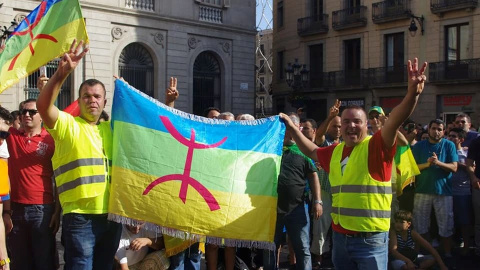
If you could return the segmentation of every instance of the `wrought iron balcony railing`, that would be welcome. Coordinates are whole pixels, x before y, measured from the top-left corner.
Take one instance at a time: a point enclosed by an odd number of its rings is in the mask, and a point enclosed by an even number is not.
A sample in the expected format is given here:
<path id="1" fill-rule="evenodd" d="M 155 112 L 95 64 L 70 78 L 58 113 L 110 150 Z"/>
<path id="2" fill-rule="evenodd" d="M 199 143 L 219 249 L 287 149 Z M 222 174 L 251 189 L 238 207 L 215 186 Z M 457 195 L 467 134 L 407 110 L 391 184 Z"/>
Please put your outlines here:
<path id="1" fill-rule="evenodd" d="M 366 88 L 368 85 L 368 69 L 359 69 L 355 70 L 345 70 L 328 72 L 328 87 L 330 88 L 339 89 L 346 88 L 350 89 L 354 88 L 358 89 L 359 88 Z"/>
<path id="2" fill-rule="evenodd" d="M 372 20 L 375 24 L 393 21 L 401 19 L 409 18 L 411 13 L 410 8 L 410 0 L 387 0 L 379 2 L 375 3 L 372 3 Z"/>
<path id="3" fill-rule="evenodd" d="M 351 28 L 358 27 L 366 26 L 367 22 L 367 6 L 357 6 L 355 7 L 349 8 L 341 10 L 333 11 L 332 14 L 332 28 L 335 30 L 339 30 Z"/>
<path id="4" fill-rule="evenodd" d="M 473 82 L 480 81 L 480 58 L 475 59 L 471 59 L 451 61 L 437 62 L 433 63 L 429 63 L 429 73 L 428 80 L 432 83 L 443 84 L 447 84 L 463 82 Z"/>
<path id="5" fill-rule="evenodd" d="M 439 14 L 450 11 L 462 9 L 472 9 L 477 7 L 478 5 L 478 0 L 431 0 L 430 6 L 431 12 L 435 14 Z"/>
<path id="6" fill-rule="evenodd" d="M 403 85 L 407 83 L 407 78 L 406 65 L 401 66 L 384 67 L 374 68 L 369 68 L 369 75 L 368 84 L 371 86 L 396 86 Z"/>
<path id="7" fill-rule="evenodd" d="M 297 32 L 299 36 L 305 36 L 315 34 L 320 34 L 327 33 L 329 29 L 328 24 L 328 14 L 319 14 L 312 16 L 298 19 L 297 24 Z"/>

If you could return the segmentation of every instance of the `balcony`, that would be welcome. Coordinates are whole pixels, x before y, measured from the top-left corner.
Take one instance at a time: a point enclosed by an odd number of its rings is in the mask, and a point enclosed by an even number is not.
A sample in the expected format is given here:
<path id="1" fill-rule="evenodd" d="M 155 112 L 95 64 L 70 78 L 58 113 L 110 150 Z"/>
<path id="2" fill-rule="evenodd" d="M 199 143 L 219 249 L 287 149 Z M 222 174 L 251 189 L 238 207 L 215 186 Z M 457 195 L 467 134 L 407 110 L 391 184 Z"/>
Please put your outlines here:
<path id="1" fill-rule="evenodd" d="M 432 13 L 437 14 L 441 14 L 446 12 L 451 11 L 462 9 L 472 9 L 476 8 L 478 4 L 478 0 L 431 0 L 430 7 Z"/>
<path id="2" fill-rule="evenodd" d="M 154 7 L 155 1 L 153 0 L 125 0 L 125 7 L 142 11 L 148 11 L 152 12 L 155 11 L 155 5 Z"/>
<path id="3" fill-rule="evenodd" d="M 334 89 L 338 90 L 345 89 L 363 89 L 367 88 L 368 84 L 368 69 L 360 69 L 356 70 L 348 70 L 336 71 L 328 72 L 328 87 Z"/>
<path id="4" fill-rule="evenodd" d="M 361 27 L 366 26 L 367 22 L 367 6 L 357 6 L 355 7 L 349 8 L 341 10 L 333 11 L 332 14 L 332 28 L 336 31 L 350 28 Z"/>
<path id="5" fill-rule="evenodd" d="M 480 81 L 480 59 L 478 58 L 476 59 L 471 59 L 451 61 L 438 62 L 434 63 L 429 63 L 429 75 L 428 79 L 431 83 L 438 84 L 448 84 L 463 83 L 476 82 Z"/>
<path id="6" fill-rule="evenodd" d="M 411 11 L 410 10 L 410 0 L 387 0 L 382 2 L 372 3 L 372 21 L 377 24 L 382 23 L 403 19 L 410 18 Z"/>
<path id="7" fill-rule="evenodd" d="M 328 14 L 319 14 L 312 16 L 298 19 L 297 24 L 297 32 L 299 36 L 306 36 L 316 34 L 322 34 L 327 33 L 329 29 L 328 26 Z"/>
<path id="8" fill-rule="evenodd" d="M 367 71 L 369 71 L 369 86 L 374 87 L 392 87 L 405 86 L 407 82 L 407 78 L 406 65 L 401 66 L 383 67 L 375 68 L 371 68 Z"/>

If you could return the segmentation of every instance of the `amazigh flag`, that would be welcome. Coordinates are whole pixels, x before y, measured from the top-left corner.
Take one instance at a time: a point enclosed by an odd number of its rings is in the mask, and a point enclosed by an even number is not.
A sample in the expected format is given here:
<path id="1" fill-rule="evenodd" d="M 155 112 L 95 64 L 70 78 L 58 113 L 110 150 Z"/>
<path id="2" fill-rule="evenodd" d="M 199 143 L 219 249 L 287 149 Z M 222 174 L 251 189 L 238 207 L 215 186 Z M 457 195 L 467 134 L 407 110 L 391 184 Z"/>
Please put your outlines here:
<path id="1" fill-rule="evenodd" d="M 44 0 L 19 24 L 7 40 L 5 49 L 0 55 L 0 93 L 30 74 L 53 59 L 63 54 L 68 51 L 74 39 L 81 40 L 88 43 L 88 37 L 86 32 L 85 23 L 81 11 L 78 0 Z"/>
<path id="2" fill-rule="evenodd" d="M 109 207 L 110 219 L 129 224 L 138 220 L 148 221 L 147 228 L 151 225 L 165 234 L 178 238 L 202 241 L 203 237 L 207 243 L 224 244 L 228 246 L 238 246 L 274 249 L 273 241 L 276 218 L 277 196 L 277 178 L 279 173 L 285 128 L 277 116 L 253 121 L 228 121 L 204 118 L 179 111 L 154 100 L 121 81 L 116 79 L 112 113 L 113 139 L 113 157 L 112 180 Z"/>
<path id="3" fill-rule="evenodd" d="M 404 188 L 415 181 L 415 176 L 420 174 L 420 172 L 412 152 L 410 146 L 397 146 L 396 152 L 394 160 L 396 167 L 396 188 L 397 196 L 402 195 Z"/>

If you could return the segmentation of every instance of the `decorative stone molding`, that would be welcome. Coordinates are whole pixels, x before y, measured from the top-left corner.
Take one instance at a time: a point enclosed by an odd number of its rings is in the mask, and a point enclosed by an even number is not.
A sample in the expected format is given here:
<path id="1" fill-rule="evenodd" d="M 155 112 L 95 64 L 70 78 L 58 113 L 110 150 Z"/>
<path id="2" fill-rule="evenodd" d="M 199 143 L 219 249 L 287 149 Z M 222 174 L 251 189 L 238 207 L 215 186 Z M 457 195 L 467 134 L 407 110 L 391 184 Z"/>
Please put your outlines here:
<path id="1" fill-rule="evenodd" d="M 188 40 L 189 51 L 190 50 L 195 49 L 197 46 L 200 41 L 201 43 L 201 40 L 200 40 L 195 37 L 190 37 Z"/>
<path id="2" fill-rule="evenodd" d="M 116 40 L 118 40 L 122 38 L 124 32 L 125 34 L 127 31 L 122 29 L 121 27 L 116 26 L 112 28 L 111 32 L 112 38 L 112 42 Z"/>
<path id="3" fill-rule="evenodd" d="M 150 34 L 153 36 L 154 40 L 155 43 L 159 45 L 163 48 L 164 48 L 164 43 L 163 45 L 164 38 L 163 34 L 159 32 L 155 33 Z"/>
<path id="4" fill-rule="evenodd" d="M 18 23 L 18 24 L 23 21 L 26 17 L 28 15 L 21 13 L 17 14 L 14 18 L 14 21 Z"/>
<path id="5" fill-rule="evenodd" d="M 226 53 L 230 55 L 231 45 L 229 42 L 221 42 L 219 43 L 222 47 L 222 50 Z"/>

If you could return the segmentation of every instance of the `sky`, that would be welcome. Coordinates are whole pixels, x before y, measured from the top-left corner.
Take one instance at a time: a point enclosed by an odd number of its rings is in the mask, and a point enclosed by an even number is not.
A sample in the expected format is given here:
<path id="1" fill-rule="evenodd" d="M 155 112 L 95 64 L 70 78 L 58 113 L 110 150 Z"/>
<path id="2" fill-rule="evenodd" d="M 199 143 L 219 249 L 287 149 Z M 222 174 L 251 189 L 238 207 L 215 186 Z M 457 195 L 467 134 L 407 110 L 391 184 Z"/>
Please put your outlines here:
<path id="1" fill-rule="evenodd" d="M 257 30 L 262 30 L 269 29 L 273 28 L 272 19 L 273 14 L 272 13 L 272 9 L 273 5 L 272 0 L 256 0 L 256 22 Z"/>

